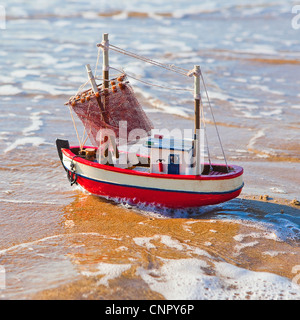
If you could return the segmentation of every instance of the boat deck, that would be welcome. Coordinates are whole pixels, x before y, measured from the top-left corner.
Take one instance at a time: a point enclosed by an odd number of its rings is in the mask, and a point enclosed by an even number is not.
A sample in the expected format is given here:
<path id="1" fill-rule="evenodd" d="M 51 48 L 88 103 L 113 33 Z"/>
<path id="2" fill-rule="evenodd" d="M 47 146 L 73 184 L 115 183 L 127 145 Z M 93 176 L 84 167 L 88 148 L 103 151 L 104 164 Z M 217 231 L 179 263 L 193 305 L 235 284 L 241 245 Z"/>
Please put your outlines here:
<path id="1" fill-rule="evenodd" d="M 217 165 L 212 165 L 210 168 L 210 165 L 206 164 L 204 166 L 204 171 L 203 169 L 202 175 L 215 176 L 219 176 L 224 175 L 228 173 L 225 166 L 225 169 L 223 166 Z M 150 167 L 144 166 L 135 166 L 131 168 L 131 170 L 141 172 L 150 173 Z M 230 172 L 230 167 L 229 170 Z"/>
<path id="2" fill-rule="evenodd" d="M 227 169 L 226 165 L 212 164 L 205 163 L 201 175 L 210 176 L 220 176 L 225 175 L 235 170 L 232 167 L 228 166 L 229 172 Z M 143 155 L 137 154 L 136 155 L 137 157 L 140 161 L 141 162 L 131 167 L 125 168 L 127 169 L 139 172 L 150 173 L 150 159 L 149 155 L 141 154 Z M 79 154 L 79 147 L 73 147 L 69 149 L 76 155 L 82 158 L 87 160 L 86 157 L 85 153 L 81 154 Z M 97 163 L 99 162 L 95 159 L 92 161 Z M 110 164 L 110 166 L 114 166 L 114 164 Z"/>

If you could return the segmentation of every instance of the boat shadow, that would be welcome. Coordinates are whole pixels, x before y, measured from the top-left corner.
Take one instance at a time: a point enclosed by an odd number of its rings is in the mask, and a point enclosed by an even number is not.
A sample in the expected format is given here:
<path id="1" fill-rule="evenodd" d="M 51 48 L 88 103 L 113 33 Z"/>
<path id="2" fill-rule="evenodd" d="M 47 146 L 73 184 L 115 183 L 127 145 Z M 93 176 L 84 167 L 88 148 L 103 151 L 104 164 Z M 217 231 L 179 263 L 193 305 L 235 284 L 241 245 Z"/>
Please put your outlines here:
<path id="1" fill-rule="evenodd" d="M 271 240 L 288 243 L 294 247 L 298 246 L 300 241 L 300 208 L 289 206 L 279 203 L 268 202 L 251 199 L 237 198 L 222 204 L 192 209 L 166 209 L 147 206 L 133 206 L 125 202 L 121 203 L 91 195 L 78 192 L 71 203 L 64 208 L 64 215 L 62 221 L 64 225 L 66 234 L 76 238 L 70 245 L 72 247 L 79 244 L 92 251 L 91 255 L 76 257 L 88 261 L 106 262 L 123 261 L 131 249 L 140 250 L 139 241 L 153 241 L 161 235 L 183 241 L 188 240 L 192 237 L 197 237 L 200 247 L 204 239 L 210 239 L 210 229 L 219 228 L 218 237 L 225 238 L 230 242 L 233 235 L 238 235 L 240 231 L 251 237 L 266 238 Z M 143 252 L 147 255 L 152 255 L 150 248 L 155 248 L 149 245 Z M 126 255 L 122 250 L 125 245 L 126 249 Z M 198 224 L 193 225 L 193 222 L 205 222 Z M 131 240 L 136 239 L 137 243 Z M 101 250 L 101 255 L 97 254 Z"/>
<path id="2" fill-rule="evenodd" d="M 284 219 L 288 218 L 296 223 L 299 223 L 300 215 L 300 206 L 292 205 L 286 200 L 279 201 L 271 198 L 266 201 L 255 199 L 248 199 L 239 197 L 226 202 L 214 205 L 192 208 L 177 208 L 179 209 L 159 207 L 153 205 L 139 204 L 133 204 L 125 200 L 108 199 L 88 194 L 76 194 L 74 202 L 77 206 L 81 203 L 86 209 L 91 208 L 100 212 L 103 210 L 121 213 L 131 211 L 136 214 L 153 218 L 163 218 L 176 219 L 180 218 L 189 219 L 242 219 L 258 221 L 270 220 L 273 217 Z"/>

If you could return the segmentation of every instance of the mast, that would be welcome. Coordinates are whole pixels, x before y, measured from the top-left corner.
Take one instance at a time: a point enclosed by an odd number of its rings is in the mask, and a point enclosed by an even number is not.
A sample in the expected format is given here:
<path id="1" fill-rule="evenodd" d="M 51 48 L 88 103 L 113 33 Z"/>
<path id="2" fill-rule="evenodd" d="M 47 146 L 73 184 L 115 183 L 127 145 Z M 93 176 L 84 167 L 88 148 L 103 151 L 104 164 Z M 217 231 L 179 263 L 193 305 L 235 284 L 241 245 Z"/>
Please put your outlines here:
<path id="1" fill-rule="evenodd" d="M 109 52 L 108 54 L 109 46 L 108 33 L 104 33 L 103 36 L 102 40 L 103 58 L 103 87 L 104 89 L 108 89 L 109 87 Z"/>
<path id="2" fill-rule="evenodd" d="M 194 74 L 193 72 L 194 78 L 194 105 L 195 121 L 194 142 L 195 154 L 194 152 L 196 164 L 196 175 L 200 175 L 200 169 L 201 165 L 200 160 L 200 96 L 200 76 L 201 72 L 200 70 L 200 66 L 196 65 L 194 67 Z"/>
<path id="3" fill-rule="evenodd" d="M 103 94 L 101 101 L 102 99 L 103 108 L 105 111 L 106 105 L 106 92 L 105 92 L 109 87 L 109 68 L 108 49 L 109 42 L 108 39 L 108 35 L 109 34 L 105 33 L 102 36 L 102 41 L 103 59 L 102 71 L 103 75 L 103 88 L 104 96 Z M 105 157 L 107 158 L 109 156 L 108 149 L 106 149 L 105 152 Z M 106 136 L 104 142 L 107 142 L 108 138 Z M 109 139 L 110 141 L 112 140 L 110 139 Z"/>
<path id="4" fill-rule="evenodd" d="M 105 90 L 109 89 L 109 65 L 108 52 L 109 44 L 108 35 L 106 32 L 103 36 L 101 46 L 103 50 L 103 85 L 104 93 L 101 97 L 97 96 L 96 98 L 98 103 L 102 118 L 102 119 L 106 124 L 106 120 L 103 114 L 104 110 L 105 112 L 106 103 L 108 103 L 108 97 L 105 92 Z M 95 94 L 99 92 L 95 79 L 89 64 L 85 66 L 87 67 L 86 68 L 92 89 Z M 119 158 L 119 153 L 117 145 L 116 147 L 116 142 L 114 138 L 110 136 L 109 137 L 105 137 L 104 143 L 105 142 L 109 141 L 113 148 L 116 158 Z M 108 149 L 106 149 L 105 151 L 105 155 L 106 159 L 109 156 Z"/>
<path id="5" fill-rule="evenodd" d="M 109 44 L 108 33 L 103 33 L 101 46 L 103 51 L 103 65 L 102 69 L 103 75 L 103 86 L 104 94 L 102 98 L 104 111 L 106 108 L 106 104 L 110 102 L 108 101 L 109 97 L 106 93 L 106 92 L 109 88 Z M 109 136 L 108 138 L 114 150 L 115 156 L 117 158 L 119 158 L 119 151 L 114 138 Z M 108 150 L 105 151 L 105 155 L 107 158 L 108 154 Z"/>

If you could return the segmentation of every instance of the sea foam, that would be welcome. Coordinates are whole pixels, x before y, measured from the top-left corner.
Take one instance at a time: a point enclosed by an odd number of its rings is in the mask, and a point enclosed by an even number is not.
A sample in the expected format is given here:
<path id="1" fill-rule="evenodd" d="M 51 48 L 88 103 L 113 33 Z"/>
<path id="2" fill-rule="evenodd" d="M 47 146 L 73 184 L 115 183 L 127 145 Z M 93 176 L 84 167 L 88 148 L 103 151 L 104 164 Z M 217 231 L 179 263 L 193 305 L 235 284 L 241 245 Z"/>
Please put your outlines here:
<path id="1" fill-rule="evenodd" d="M 41 145 L 46 144 L 53 145 L 49 143 L 43 138 L 39 137 L 23 137 L 25 138 L 20 138 L 18 139 L 7 147 L 4 151 L 4 153 L 10 152 L 20 146 L 27 145 L 27 144 L 37 147 Z"/>
<path id="2" fill-rule="evenodd" d="M 215 262 L 212 271 L 208 274 L 206 270 L 211 267 L 205 261 L 194 258 L 189 259 L 163 259 L 164 263 L 162 267 L 153 274 L 153 270 L 148 270 L 141 268 L 138 269 L 138 273 L 151 289 L 160 293 L 168 300 L 215 300 L 238 299 L 242 300 L 247 299 L 275 299 L 300 299 L 300 286 L 293 283 L 288 279 L 271 273 L 263 272 L 256 272 L 235 266 L 225 262 Z"/>

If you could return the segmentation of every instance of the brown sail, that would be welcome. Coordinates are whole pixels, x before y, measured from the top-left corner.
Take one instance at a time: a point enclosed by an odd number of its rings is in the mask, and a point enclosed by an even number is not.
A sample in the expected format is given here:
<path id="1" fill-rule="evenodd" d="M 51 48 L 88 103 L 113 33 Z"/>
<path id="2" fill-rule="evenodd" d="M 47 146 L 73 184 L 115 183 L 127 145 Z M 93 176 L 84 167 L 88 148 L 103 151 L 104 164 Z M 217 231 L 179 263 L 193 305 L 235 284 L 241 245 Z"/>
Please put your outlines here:
<path id="1" fill-rule="evenodd" d="M 70 99 L 68 103 L 82 122 L 89 137 L 91 142 L 95 146 L 99 146 L 99 135 L 98 133 L 100 129 L 109 129 L 113 131 L 116 138 L 119 138 L 120 129 L 124 131 L 126 128 L 128 142 L 134 141 L 136 137 L 129 134 L 135 129 L 139 129 L 139 137 L 141 138 L 150 135 L 153 126 L 151 122 L 140 105 L 129 83 L 123 75 L 122 77 L 112 80 L 108 89 L 102 89 L 102 85 L 98 87 L 99 91 L 95 94 L 90 90 L 84 92 L 79 96 L 74 99 Z M 123 128 L 119 128 L 121 124 Z"/>

